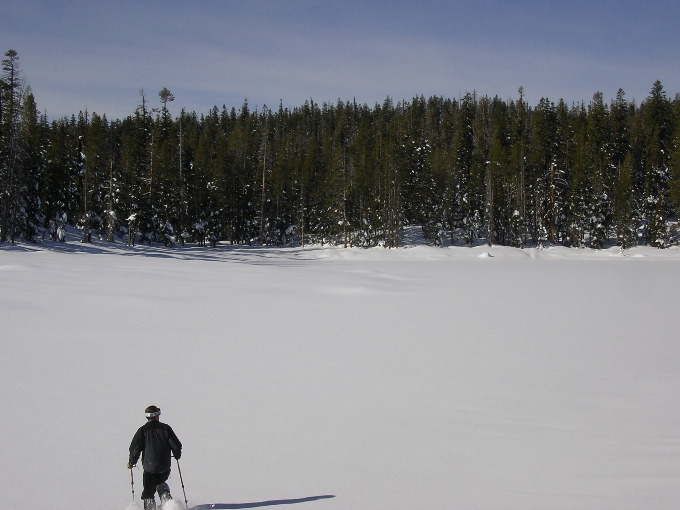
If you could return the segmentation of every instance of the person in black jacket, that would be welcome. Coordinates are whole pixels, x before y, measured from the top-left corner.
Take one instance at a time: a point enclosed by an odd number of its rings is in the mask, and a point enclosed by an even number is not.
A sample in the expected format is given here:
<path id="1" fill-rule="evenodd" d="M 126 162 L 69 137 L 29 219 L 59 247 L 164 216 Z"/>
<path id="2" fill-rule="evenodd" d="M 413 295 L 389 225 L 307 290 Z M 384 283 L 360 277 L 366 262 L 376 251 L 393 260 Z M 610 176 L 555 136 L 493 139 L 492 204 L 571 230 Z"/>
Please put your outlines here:
<path id="1" fill-rule="evenodd" d="M 142 454 L 143 478 L 143 487 L 142 498 L 145 510 L 156 510 L 156 505 L 154 496 L 157 491 L 162 504 L 172 499 L 167 481 L 171 470 L 171 453 L 178 460 L 181 456 L 182 445 L 170 425 L 158 421 L 162 410 L 155 406 L 148 406 L 145 411 L 147 423 L 138 429 L 133 438 L 129 450 L 129 461 L 127 465 L 128 469 L 132 469 Z"/>

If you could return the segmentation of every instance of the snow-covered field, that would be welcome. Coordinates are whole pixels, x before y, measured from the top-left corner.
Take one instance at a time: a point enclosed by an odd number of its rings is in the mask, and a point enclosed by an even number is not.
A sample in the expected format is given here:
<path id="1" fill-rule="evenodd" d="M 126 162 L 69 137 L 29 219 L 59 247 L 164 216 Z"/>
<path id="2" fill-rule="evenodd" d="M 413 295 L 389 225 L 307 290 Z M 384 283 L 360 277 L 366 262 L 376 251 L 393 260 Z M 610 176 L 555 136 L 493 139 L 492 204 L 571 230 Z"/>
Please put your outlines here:
<path id="1" fill-rule="evenodd" d="M 69 242 L 0 247 L 0 453 L 1 508 L 35 510 L 125 510 L 133 505 L 126 450 L 136 429 L 144 423 L 143 409 L 157 404 L 184 444 L 181 466 L 189 506 L 220 502 L 241 509 L 265 501 L 308 510 L 513 509 L 582 510 L 677 509 L 680 501 L 680 249 L 637 248 L 626 252 L 556 248 L 519 250 L 501 247 L 376 249 L 306 248 L 165 248 Z M 175 499 L 184 500 L 176 468 L 169 482 Z M 140 506 L 142 469 L 135 469 L 135 499 Z"/>

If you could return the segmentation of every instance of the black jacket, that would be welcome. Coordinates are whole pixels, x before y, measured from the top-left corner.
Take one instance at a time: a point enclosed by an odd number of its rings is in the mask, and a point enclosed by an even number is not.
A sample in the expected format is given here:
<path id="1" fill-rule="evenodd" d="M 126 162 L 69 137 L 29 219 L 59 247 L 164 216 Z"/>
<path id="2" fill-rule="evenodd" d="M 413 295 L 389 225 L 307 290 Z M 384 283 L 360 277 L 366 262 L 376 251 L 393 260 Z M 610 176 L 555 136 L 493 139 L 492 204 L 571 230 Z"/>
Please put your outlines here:
<path id="1" fill-rule="evenodd" d="M 134 436 L 130 445 L 130 451 L 129 462 L 134 466 L 142 453 L 142 464 L 144 471 L 154 473 L 162 473 L 170 471 L 171 467 L 171 452 L 178 460 L 181 456 L 181 451 L 182 445 L 170 426 L 157 420 L 153 420 L 140 427 Z"/>

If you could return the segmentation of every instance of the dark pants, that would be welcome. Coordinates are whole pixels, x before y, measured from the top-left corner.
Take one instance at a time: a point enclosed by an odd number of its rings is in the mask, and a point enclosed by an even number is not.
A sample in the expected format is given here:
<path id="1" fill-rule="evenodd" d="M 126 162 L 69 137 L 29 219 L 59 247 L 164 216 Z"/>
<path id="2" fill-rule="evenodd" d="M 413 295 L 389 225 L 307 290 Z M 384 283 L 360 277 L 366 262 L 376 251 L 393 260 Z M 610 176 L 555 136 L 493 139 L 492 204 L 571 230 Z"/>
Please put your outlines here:
<path id="1" fill-rule="evenodd" d="M 143 499 L 150 499 L 154 498 L 154 494 L 158 489 L 159 495 L 163 492 L 169 492 L 169 486 L 165 483 L 169 477 L 170 471 L 162 473 L 152 473 L 144 471 L 143 474 L 143 491 L 141 497 Z"/>

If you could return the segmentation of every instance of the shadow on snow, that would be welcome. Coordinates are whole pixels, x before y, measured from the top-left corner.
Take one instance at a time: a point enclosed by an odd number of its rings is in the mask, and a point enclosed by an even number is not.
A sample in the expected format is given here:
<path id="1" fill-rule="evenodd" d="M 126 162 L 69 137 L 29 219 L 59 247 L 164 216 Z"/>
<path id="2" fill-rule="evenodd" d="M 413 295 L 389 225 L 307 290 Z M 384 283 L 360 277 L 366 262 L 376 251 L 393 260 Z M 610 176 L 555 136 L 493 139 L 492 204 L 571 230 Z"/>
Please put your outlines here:
<path id="1" fill-rule="evenodd" d="M 255 508 L 259 507 L 283 505 L 289 505 L 315 501 L 325 499 L 335 498 L 335 495 L 322 495 L 296 499 L 275 500 L 249 503 L 225 503 L 205 504 L 192 507 L 188 510 L 216 510 L 239 509 Z"/>
<path id="2" fill-rule="evenodd" d="M 120 239 L 112 243 L 93 238 L 91 242 L 83 243 L 79 232 L 69 230 L 66 235 L 66 242 L 60 242 L 49 240 L 39 240 L 34 244 L 21 242 L 16 244 L 0 243 L 0 251 L 8 251 L 15 250 L 29 252 L 49 251 L 67 254 L 74 254 L 85 253 L 95 255 L 113 255 L 215 262 L 225 262 L 246 263 L 252 265 L 295 265 L 305 260 L 319 258 L 309 255 L 310 248 L 287 248 L 283 253 L 279 250 L 270 250 L 269 247 L 221 244 L 213 248 L 204 247 L 191 244 L 168 247 L 158 244 L 147 245 L 141 244 L 130 246 Z"/>

